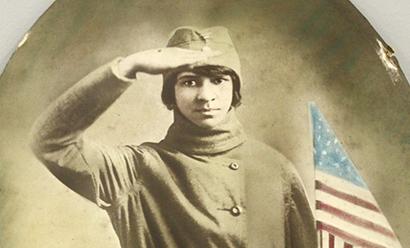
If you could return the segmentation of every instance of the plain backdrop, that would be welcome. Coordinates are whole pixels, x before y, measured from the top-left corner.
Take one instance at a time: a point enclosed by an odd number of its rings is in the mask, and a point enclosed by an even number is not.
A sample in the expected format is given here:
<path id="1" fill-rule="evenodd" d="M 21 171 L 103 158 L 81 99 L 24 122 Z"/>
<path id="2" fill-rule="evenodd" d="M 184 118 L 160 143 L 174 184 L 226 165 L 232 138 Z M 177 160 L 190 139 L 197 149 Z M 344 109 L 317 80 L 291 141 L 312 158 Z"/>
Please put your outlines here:
<path id="1" fill-rule="evenodd" d="M 406 0 L 396 0 L 392 1 L 380 0 L 350 0 L 362 13 L 385 40 L 395 51 L 405 75 L 409 78 L 410 76 L 410 39 L 410 1 Z M 3 71 L 4 67 L 20 41 L 37 19 L 54 1 L 52 0 L 22 0 L 16 1 L 0 0 L 0 72 Z"/>

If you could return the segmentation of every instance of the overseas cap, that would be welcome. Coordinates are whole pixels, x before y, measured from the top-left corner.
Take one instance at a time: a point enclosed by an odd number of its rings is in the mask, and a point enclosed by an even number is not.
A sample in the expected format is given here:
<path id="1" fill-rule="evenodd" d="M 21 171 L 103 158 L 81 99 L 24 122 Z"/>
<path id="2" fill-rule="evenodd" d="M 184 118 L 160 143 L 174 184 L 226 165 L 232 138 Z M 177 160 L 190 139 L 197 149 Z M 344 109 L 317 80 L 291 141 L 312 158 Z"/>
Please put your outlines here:
<path id="1" fill-rule="evenodd" d="M 167 47 L 176 47 L 185 49 L 196 50 L 205 52 L 209 52 L 210 55 L 207 60 L 197 65 L 216 65 L 228 67 L 235 71 L 240 78 L 240 61 L 230 36 L 227 28 L 220 26 L 215 27 L 212 27 L 201 30 L 191 27 L 180 27 L 174 30 L 168 42 Z"/>

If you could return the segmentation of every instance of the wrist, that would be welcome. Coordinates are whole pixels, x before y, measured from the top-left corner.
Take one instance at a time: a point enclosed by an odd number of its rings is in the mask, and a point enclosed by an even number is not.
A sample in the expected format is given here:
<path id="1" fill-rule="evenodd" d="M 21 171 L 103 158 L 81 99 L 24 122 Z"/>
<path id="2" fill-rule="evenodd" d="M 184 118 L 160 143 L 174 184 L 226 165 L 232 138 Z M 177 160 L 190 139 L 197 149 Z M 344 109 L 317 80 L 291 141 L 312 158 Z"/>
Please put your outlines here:
<path id="1" fill-rule="evenodd" d="M 127 64 L 121 64 L 121 62 L 125 59 L 120 57 L 111 62 L 111 70 L 115 77 L 124 82 L 132 83 L 136 81 L 136 74 L 132 71 L 134 70 L 127 69 Z"/>
<path id="2" fill-rule="evenodd" d="M 135 79 L 136 77 L 136 72 L 132 65 L 127 58 L 120 59 L 118 62 L 117 67 L 117 71 L 120 76 L 125 77 L 131 79 Z"/>

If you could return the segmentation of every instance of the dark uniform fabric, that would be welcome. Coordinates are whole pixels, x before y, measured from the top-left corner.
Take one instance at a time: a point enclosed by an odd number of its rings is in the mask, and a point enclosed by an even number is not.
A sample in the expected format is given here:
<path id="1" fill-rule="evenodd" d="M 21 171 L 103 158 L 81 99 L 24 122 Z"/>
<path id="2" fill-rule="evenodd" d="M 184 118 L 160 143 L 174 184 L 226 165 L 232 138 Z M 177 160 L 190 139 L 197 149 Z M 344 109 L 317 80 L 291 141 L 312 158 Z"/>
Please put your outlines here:
<path id="1" fill-rule="evenodd" d="M 131 84 L 126 79 L 116 76 L 112 69 L 114 65 L 104 66 L 91 73 L 58 99 L 37 121 L 33 130 L 33 151 L 55 176 L 72 189 L 107 211 L 122 246 L 127 248 L 160 247 L 284 247 L 291 248 L 316 247 L 316 236 L 313 217 L 301 182 L 291 163 L 275 150 L 264 144 L 246 137 L 233 109 L 229 112 L 226 121 L 213 130 L 207 130 L 197 127 L 175 111 L 175 120 L 163 141 L 159 143 L 145 143 L 141 145 L 129 145 L 118 147 L 105 147 L 85 139 L 82 134 L 121 94 Z"/>

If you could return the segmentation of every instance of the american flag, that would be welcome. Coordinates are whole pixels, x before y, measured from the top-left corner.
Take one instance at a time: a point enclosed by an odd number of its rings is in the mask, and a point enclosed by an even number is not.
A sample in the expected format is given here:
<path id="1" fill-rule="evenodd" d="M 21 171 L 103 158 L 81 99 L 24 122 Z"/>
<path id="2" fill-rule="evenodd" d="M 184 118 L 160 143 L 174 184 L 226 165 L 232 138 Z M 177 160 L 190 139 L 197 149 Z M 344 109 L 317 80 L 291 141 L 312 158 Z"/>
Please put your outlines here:
<path id="1" fill-rule="evenodd" d="M 351 248 L 355 247 L 372 248 L 400 248 L 402 247 L 384 215 L 381 211 L 373 196 L 352 162 L 347 155 L 342 146 L 329 126 L 323 116 L 315 105 L 312 103 L 309 105 L 313 130 L 314 161 L 315 167 L 315 185 L 316 207 L 315 211 L 319 243 L 319 248 Z"/>

